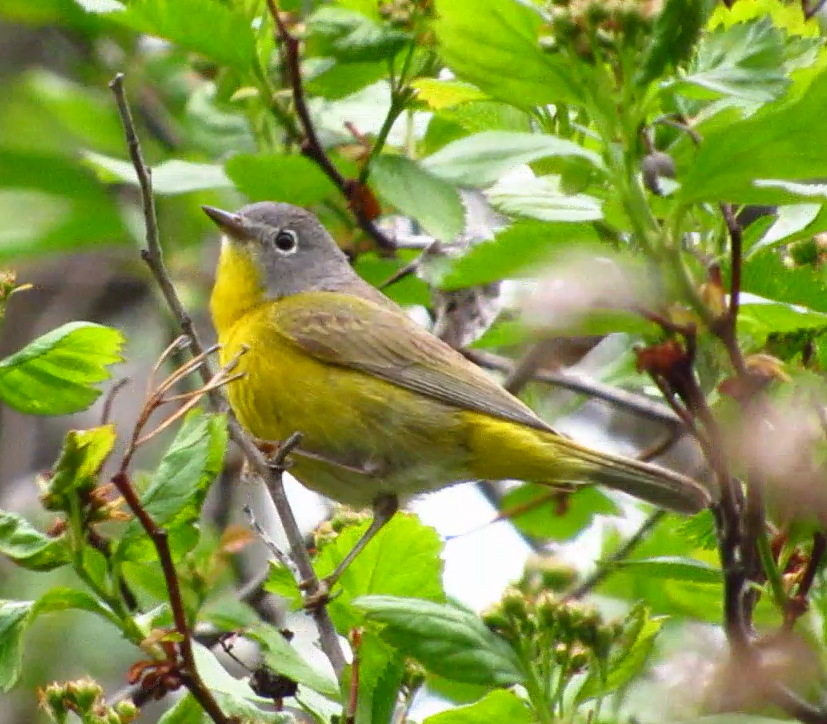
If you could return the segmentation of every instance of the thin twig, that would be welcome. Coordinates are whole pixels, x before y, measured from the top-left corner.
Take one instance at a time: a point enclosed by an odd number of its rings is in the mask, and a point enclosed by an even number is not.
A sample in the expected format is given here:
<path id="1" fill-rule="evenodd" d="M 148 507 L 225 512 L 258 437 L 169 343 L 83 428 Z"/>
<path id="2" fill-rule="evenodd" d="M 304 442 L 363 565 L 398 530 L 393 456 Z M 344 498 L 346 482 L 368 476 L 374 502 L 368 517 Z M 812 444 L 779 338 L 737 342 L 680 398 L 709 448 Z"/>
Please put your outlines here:
<path id="1" fill-rule="evenodd" d="M 626 410 L 642 417 L 671 426 L 678 426 L 683 422 L 674 412 L 664 405 L 642 396 L 608 385 L 573 372 L 565 371 L 552 372 L 540 370 L 534 374 L 533 379 L 540 382 L 557 386 L 601 400 L 617 408 Z M 509 374 L 516 364 L 508 358 L 480 350 L 469 350 L 461 350 L 467 358 L 484 368 Z"/>
<path id="2" fill-rule="evenodd" d="M 531 346 L 523 356 L 511 369 L 502 383 L 503 388 L 512 394 L 517 395 L 529 381 L 533 379 L 555 345 L 555 339 L 544 339 Z"/>
<path id="3" fill-rule="evenodd" d="M 270 468 L 264 457 L 234 417 L 228 414 L 228 427 L 232 438 L 247 457 L 253 469 L 264 481 L 272 498 L 291 548 L 291 555 L 309 592 L 318 591 L 319 583 L 314 571 L 302 536 L 283 487 L 281 471 Z M 147 230 L 146 234 L 147 248 L 142 251 L 142 256 L 159 286 L 169 307 L 184 333 L 191 341 L 191 350 L 195 356 L 202 355 L 204 349 L 180 300 L 164 264 L 160 246 L 154 200 L 151 184 L 142 182 L 140 186 Z M 144 162 L 123 87 L 123 74 L 118 74 L 109 85 L 115 96 L 133 163 L 139 178 L 149 180 L 150 174 Z M 338 677 L 344 669 L 346 661 L 334 627 L 326 608 L 320 605 L 311 612 L 319 631 L 321 646 Z M 228 405 L 220 390 L 212 390 L 208 394 L 214 408 L 219 411 L 227 411 Z M 210 365 L 206 363 L 198 370 L 206 385 L 212 378 Z"/>
<path id="4" fill-rule="evenodd" d="M 362 634 L 361 629 L 354 629 L 351 634 L 351 646 L 353 653 L 353 661 L 351 671 L 351 677 L 347 711 L 345 718 L 345 724 L 354 724 L 356 716 L 358 704 L 358 696 L 360 675 L 360 649 Z"/>
<path id="5" fill-rule="evenodd" d="M 295 566 L 288 555 L 281 550 L 257 520 L 250 505 L 245 504 L 241 507 L 247 517 L 250 526 L 274 558 L 285 567 L 294 575 L 297 573 Z"/>
<path id="6" fill-rule="evenodd" d="M 283 57 L 287 67 L 287 76 L 290 83 L 295 110 L 305 139 L 293 139 L 301 142 L 301 150 L 304 155 L 314 161 L 348 200 L 351 209 L 360 228 L 368 234 L 380 248 L 387 250 L 395 250 L 395 242 L 382 232 L 371 219 L 367 217 L 358 203 L 353 204 L 351 188 L 359 181 L 346 179 L 336 167 L 320 142 L 307 106 L 300 67 L 300 41 L 287 27 L 274 0 L 267 0 L 268 8 L 276 27 L 277 38 L 283 48 Z"/>
<path id="7" fill-rule="evenodd" d="M 631 537 L 611 555 L 597 564 L 595 571 L 582 582 L 563 595 L 562 600 L 568 601 L 582 598 L 590 592 L 615 570 L 618 563 L 626 559 L 643 541 L 649 533 L 660 521 L 666 514 L 665 510 L 660 509 L 651 514 Z"/>
<path id="8" fill-rule="evenodd" d="M 158 526 L 142 505 L 125 471 L 121 470 L 113 477 L 112 481 L 153 543 L 159 559 L 167 588 L 171 609 L 176 630 L 181 637 L 179 647 L 184 667 L 180 672 L 183 681 L 194 697 L 216 724 L 229 724 L 230 720 L 220 708 L 212 693 L 201 678 L 196 667 L 193 649 L 191 632 L 186 619 L 186 614 L 175 565 L 170 550 L 167 530 Z"/>
<path id="9" fill-rule="evenodd" d="M 101 415 L 100 424 L 105 425 L 109 423 L 111 417 L 112 407 L 116 396 L 123 388 L 131 382 L 131 378 L 125 377 L 114 383 L 108 391 L 105 398 Z"/>

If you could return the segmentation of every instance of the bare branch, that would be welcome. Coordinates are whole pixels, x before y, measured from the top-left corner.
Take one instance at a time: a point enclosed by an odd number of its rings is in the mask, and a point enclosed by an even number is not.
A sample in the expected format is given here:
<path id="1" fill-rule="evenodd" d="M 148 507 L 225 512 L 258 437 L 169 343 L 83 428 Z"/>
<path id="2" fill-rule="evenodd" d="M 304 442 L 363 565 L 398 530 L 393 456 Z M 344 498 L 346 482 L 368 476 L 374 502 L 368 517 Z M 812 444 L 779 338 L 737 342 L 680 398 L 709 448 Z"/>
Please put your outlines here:
<path id="1" fill-rule="evenodd" d="M 169 307 L 185 335 L 189 338 L 192 352 L 196 357 L 204 354 L 204 349 L 180 300 L 164 264 L 160 246 L 154 200 L 149 171 L 144 162 L 123 87 L 123 74 L 118 74 L 110 84 L 117 103 L 132 161 L 139 178 L 146 225 L 146 246 L 141 255 L 159 286 Z M 270 467 L 264 457 L 234 417 L 228 414 L 228 425 L 231 436 L 247 457 L 253 469 L 264 482 L 272 498 L 290 544 L 291 556 L 310 593 L 318 589 L 319 583 L 311 564 L 300 530 L 290 507 L 283 485 L 281 471 Z M 345 658 L 332 622 L 325 608 L 319 607 L 311 612 L 319 630 L 321 646 L 339 676 L 345 667 Z M 212 389 L 208 393 L 214 409 L 224 412 L 229 408 L 220 390 Z M 209 363 L 205 362 L 199 369 L 203 382 L 208 386 L 213 376 Z"/>

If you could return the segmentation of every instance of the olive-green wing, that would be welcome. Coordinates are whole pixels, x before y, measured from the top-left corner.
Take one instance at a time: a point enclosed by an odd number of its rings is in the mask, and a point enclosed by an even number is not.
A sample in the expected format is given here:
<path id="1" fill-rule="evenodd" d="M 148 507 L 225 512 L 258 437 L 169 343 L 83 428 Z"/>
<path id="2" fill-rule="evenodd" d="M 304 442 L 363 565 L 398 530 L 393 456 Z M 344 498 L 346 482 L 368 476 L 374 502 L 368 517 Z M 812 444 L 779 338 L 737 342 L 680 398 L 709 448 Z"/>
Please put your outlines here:
<path id="1" fill-rule="evenodd" d="M 281 335 L 317 359 L 368 373 L 399 386 L 428 396 L 459 408 L 476 411 L 544 430 L 551 429 L 525 405 L 501 387 L 485 373 L 449 346 L 408 318 L 402 311 L 390 306 L 385 307 L 355 296 L 333 292 L 292 295 L 273 305 L 273 322 Z"/>

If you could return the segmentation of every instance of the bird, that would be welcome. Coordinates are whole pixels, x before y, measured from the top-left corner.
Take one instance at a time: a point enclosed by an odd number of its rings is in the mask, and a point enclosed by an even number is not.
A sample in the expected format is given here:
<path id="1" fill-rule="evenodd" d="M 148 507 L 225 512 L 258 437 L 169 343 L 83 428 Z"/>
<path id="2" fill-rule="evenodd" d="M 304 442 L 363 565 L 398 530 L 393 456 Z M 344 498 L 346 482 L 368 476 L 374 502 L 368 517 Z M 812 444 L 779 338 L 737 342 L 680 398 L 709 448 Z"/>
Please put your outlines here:
<path id="1" fill-rule="evenodd" d="M 589 448 L 554 430 L 519 399 L 502 388 L 494 378 L 415 321 L 392 300 L 360 277 L 327 230 L 312 213 L 288 203 L 258 202 L 231 212 L 208 206 L 202 208 L 221 230 L 221 245 L 209 307 L 220 346 L 221 364 L 236 360 L 240 376 L 227 387 L 230 406 L 240 423 L 255 439 L 277 445 L 298 432 L 302 439 L 290 454 L 292 475 L 303 485 L 347 506 L 372 508 L 373 518 L 365 534 L 322 585 L 325 596 L 351 562 L 398 510 L 401 501 L 458 483 L 479 480 L 523 480 L 571 491 L 580 485 L 602 484 L 664 508 L 694 515 L 712 502 L 707 487 L 676 472 L 655 465 Z"/>

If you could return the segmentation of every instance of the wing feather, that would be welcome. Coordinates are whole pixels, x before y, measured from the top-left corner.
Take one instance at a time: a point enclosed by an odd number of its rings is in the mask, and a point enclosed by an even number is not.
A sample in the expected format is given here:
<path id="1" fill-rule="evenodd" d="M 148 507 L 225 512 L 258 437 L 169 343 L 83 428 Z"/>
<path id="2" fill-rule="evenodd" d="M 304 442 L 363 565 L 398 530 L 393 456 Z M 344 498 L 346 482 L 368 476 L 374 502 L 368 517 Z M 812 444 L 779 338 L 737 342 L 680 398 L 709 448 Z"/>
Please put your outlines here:
<path id="1" fill-rule="evenodd" d="M 406 389 L 426 395 L 459 408 L 472 410 L 542 430 L 551 429 L 525 405 L 501 387 L 484 372 L 445 343 L 408 318 L 402 311 L 390 306 L 382 306 L 358 297 L 334 292 L 315 292 L 290 296 L 273 306 L 275 327 L 288 340 L 319 360 L 368 373 Z"/>

